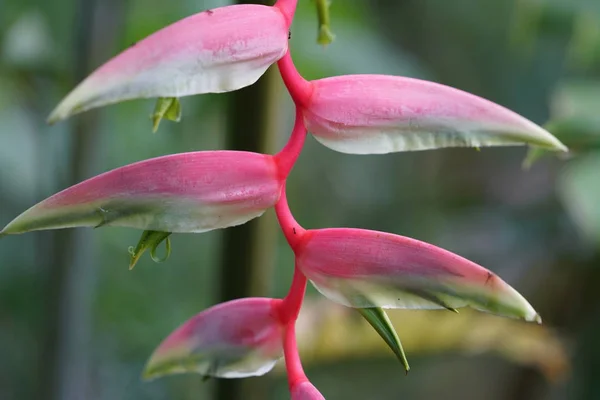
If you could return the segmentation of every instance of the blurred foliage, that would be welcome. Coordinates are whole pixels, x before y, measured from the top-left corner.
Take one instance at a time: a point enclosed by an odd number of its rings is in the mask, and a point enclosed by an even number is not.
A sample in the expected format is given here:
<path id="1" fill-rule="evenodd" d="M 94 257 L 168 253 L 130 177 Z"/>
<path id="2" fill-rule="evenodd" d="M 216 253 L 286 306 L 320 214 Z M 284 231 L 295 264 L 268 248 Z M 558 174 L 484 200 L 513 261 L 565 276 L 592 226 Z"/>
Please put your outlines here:
<path id="1" fill-rule="evenodd" d="M 391 310 L 388 313 L 392 322 L 399 330 L 411 357 L 427 354 L 440 354 L 445 352 L 470 354 L 471 355 L 491 352 L 518 364 L 529 365 L 540 369 L 546 378 L 555 383 L 568 377 L 570 363 L 566 349 L 556 333 L 543 326 L 505 318 L 499 318 L 464 308 L 458 315 L 442 311 Z M 349 309 L 333 304 L 323 298 L 307 302 L 298 323 L 299 345 L 303 355 L 304 363 L 309 366 L 314 363 L 330 363 L 350 358 L 360 359 L 367 357 L 387 357 L 391 355 L 389 349 L 372 330 Z"/>
<path id="2" fill-rule="evenodd" d="M 600 299 L 597 293 L 600 235 L 600 156 L 595 149 L 567 161 L 547 157 L 525 173 L 520 167 L 525 149 L 454 150 L 360 157 L 331 152 L 309 139 L 289 182 L 290 204 L 298 220 L 306 227 L 352 226 L 394 232 L 434 243 L 474 260 L 498 273 L 529 299 L 552 330 L 469 313 L 391 313 L 411 362 L 411 373 L 404 379 L 401 367 L 374 332 L 359 341 L 360 333 L 371 329 L 355 313 L 348 331 L 326 319 L 343 311 L 318 310 L 321 319 L 301 329 L 309 375 L 329 400 L 367 398 L 377 389 L 378 399 L 464 398 L 509 399 L 600 399 L 600 343 Z M 541 124 L 569 120 L 597 135 L 600 68 L 600 3 L 596 0 L 377 0 L 333 1 L 329 12 L 337 39 L 325 48 L 314 42 L 319 29 L 313 1 L 300 0 L 290 46 L 299 70 L 309 79 L 349 73 L 382 73 L 430 79 L 478 94 L 504 105 Z M 145 361 L 157 344 L 180 323 L 215 302 L 221 232 L 171 236 L 174 250 L 168 262 L 156 266 L 149 257 L 141 258 L 139 267 L 129 272 L 127 245 L 136 242 L 141 232 L 113 227 L 90 231 L 92 248 L 79 263 L 83 268 L 90 261 L 101 267 L 72 277 L 76 291 L 69 307 L 86 307 L 90 325 L 76 325 L 70 339 L 87 349 L 87 399 L 205 399 L 213 386 L 196 376 L 180 376 L 146 384 L 139 379 Z M 68 181 L 72 139 L 78 119 L 48 127 L 44 122 L 49 111 L 73 85 L 77 35 L 76 0 L 0 0 L 0 224 L 4 224 L 28 206 L 75 182 Z M 47 233 L 4 238 L 0 242 L 0 399 L 33 399 L 44 360 L 40 355 L 44 323 L 45 290 L 54 246 Z M 160 135 L 150 135 L 153 101 L 129 102 L 93 112 L 95 123 L 94 154 L 85 173 L 89 176 L 142 159 L 176 152 L 223 148 L 225 121 L 236 116 L 225 114 L 229 94 L 180 99 L 184 119 L 178 124 L 162 124 Z M 219 0 L 130 0 L 126 2 L 100 2 L 95 10 L 90 65 L 95 66 L 151 32 L 192 13 L 226 4 Z M 292 255 L 279 234 L 278 268 L 273 278 L 275 296 L 284 295 L 291 280 Z M 280 145 L 284 142 L 292 124 L 291 102 L 286 96 L 280 107 Z M 333 354 L 342 337 L 352 341 L 351 358 Z M 271 398 L 287 399 L 286 381 L 279 376 Z M 504 357 L 464 357 L 485 350 Z M 326 343 L 319 355 L 310 352 L 311 343 Z M 573 110 L 591 116 L 582 120 Z M 569 346 L 560 347 L 557 335 Z M 566 379 L 548 381 L 543 376 Z"/>

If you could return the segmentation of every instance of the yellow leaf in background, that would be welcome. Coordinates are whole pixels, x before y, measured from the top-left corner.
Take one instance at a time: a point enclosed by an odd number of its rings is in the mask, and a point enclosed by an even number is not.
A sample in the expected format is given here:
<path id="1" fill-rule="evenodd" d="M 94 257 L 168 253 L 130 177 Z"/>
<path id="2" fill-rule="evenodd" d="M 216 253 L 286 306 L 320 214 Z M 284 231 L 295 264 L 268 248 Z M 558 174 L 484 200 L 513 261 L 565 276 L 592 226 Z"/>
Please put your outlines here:
<path id="1" fill-rule="evenodd" d="M 557 382 L 567 377 L 570 369 L 570 362 L 565 347 L 557 335 L 550 329 L 542 325 L 530 324 L 507 318 L 501 318 L 466 309 L 459 314 L 448 313 L 444 311 L 386 310 L 390 319 L 395 326 L 409 357 L 447 352 L 460 352 L 471 355 L 485 353 L 493 353 L 515 363 L 538 368 L 550 382 Z M 297 335 L 299 348 L 305 365 L 354 359 L 393 356 L 389 348 L 376 332 L 353 309 L 340 306 L 323 299 L 306 299 L 297 326 Z"/>

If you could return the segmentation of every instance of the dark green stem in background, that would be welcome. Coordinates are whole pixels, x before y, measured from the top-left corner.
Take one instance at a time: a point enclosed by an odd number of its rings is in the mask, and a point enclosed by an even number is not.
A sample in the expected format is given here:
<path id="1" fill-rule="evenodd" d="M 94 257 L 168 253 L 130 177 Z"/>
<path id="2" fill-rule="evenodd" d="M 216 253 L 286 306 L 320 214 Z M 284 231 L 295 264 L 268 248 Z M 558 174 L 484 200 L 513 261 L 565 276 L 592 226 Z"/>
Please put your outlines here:
<path id="1" fill-rule="evenodd" d="M 264 216 L 237 227 L 229 228 L 223 231 L 223 239 L 220 272 L 220 291 L 219 302 L 245 297 L 254 296 L 265 297 L 271 293 L 271 277 L 275 260 L 277 235 L 275 216 L 270 209 Z M 276 153 L 277 111 L 279 107 L 280 79 L 275 67 L 271 67 L 267 73 L 255 84 L 230 94 L 230 108 L 228 114 L 229 123 L 227 137 L 224 147 L 229 150 L 241 150 L 272 154 Z M 261 400 L 268 397 L 268 387 L 263 380 L 270 378 L 255 378 L 242 380 L 222 379 L 216 381 L 216 400 Z M 258 3 L 255 1 L 238 1 L 238 3 Z M 260 3 L 269 5 L 273 2 L 263 1 Z"/>
<path id="2" fill-rule="evenodd" d="M 48 233 L 52 244 L 51 256 L 45 261 L 47 277 L 44 281 L 46 285 L 44 296 L 45 304 L 39 367 L 40 378 L 37 398 L 49 400 L 78 400 L 90 397 L 90 371 L 93 291 L 96 267 L 91 230 L 73 230 L 69 229 Z M 100 44 L 112 43 L 119 26 L 123 26 L 121 19 L 125 5 L 122 1 L 77 0 L 75 5 L 74 24 L 73 78 L 65 87 L 73 86 L 89 74 L 93 66 L 93 54 L 106 59 L 106 46 L 100 51 Z M 81 181 L 92 174 L 94 161 L 98 156 L 97 134 L 98 126 L 98 114 L 91 112 L 73 119 L 67 178 L 54 189 L 58 190 Z M 102 36 L 95 33 L 95 27 L 102 27 Z"/>

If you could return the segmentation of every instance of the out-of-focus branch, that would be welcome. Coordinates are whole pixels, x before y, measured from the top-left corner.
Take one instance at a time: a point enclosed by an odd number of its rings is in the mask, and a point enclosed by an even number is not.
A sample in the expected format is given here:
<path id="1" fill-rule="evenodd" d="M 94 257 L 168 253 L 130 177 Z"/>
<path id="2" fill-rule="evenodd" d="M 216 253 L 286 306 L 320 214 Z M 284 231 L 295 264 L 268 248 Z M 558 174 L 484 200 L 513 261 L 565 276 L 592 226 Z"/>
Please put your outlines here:
<path id="1" fill-rule="evenodd" d="M 62 400 L 77 400 L 89 397 L 90 381 L 89 365 L 92 318 L 93 285 L 95 266 L 94 249 L 90 230 L 62 230 L 48 234 L 53 240 L 52 256 L 48 258 L 45 299 L 43 345 L 40 362 L 40 379 L 38 398 Z M 74 21 L 73 79 L 68 83 L 71 87 L 82 80 L 91 71 L 93 55 L 100 52 L 98 44 L 111 42 L 121 25 L 125 3 L 120 1 L 77 0 Z M 98 116 L 95 112 L 84 114 L 73 119 L 67 178 L 56 190 L 75 184 L 90 175 L 98 151 L 97 139 Z M 101 27 L 103 33 L 95 32 L 95 27 Z M 110 8 L 110 12 L 98 12 L 105 8 Z M 108 54 L 101 54 L 105 59 Z"/>
<path id="2" fill-rule="evenodd" d="M 270 211 L 261 217 L 240 226 L 228 229 L 223 232 L 223 240 L 220 271 L 220 301 L 251 296 L 268 296 L 271 288 L 271 274 L 275 260 L 277 235 L 275 215 Z M 272 67 L 256 84 L 233 93 L 228 114 L 229 125 L 225 147 L 229 150 L 240 150 L 271 154 L 275 152 L 276 130 L 280 88 L 276 69 Z M 247 400 L 268 398 L 268 389 L 263 380 L 259 386 L 253 379 L 239 380 L 223 380 L 217 381 L 215 398 L 221 400 Z M 238 1 L 238 3 L 258 3 L 255 1 Z M 269 1 L 262 1 L 261 4 L 273 4 Z"/>
<path id="3" fill-rule="evenodd" d="M 459 314 L 442 311 L 387 310 L 390 319 L 396 328 L 409 357 L 412 355 L 435 354 L 447 352 L 460 352 L 468 354 L 494 353 L 517 364 L 539 369 L 551 382 L 563 379 L 568 375 L 570 364 L 565 348 L 556 334 L 544 326 L 490 315 L 467 309 L 461 309 Z M 298 342 L 303 358 L 303 362 L 308 366 L 312 363 L 324 363 L 352 359 L 371 358 L 378 355 L 392 359 L 394 356 L 381 338 L 351 309 L 337 305 L 325 299 L 307 300 L 303 307 L 297 327 Z M 398 364 L 399 371 L 403 368 Z"/>

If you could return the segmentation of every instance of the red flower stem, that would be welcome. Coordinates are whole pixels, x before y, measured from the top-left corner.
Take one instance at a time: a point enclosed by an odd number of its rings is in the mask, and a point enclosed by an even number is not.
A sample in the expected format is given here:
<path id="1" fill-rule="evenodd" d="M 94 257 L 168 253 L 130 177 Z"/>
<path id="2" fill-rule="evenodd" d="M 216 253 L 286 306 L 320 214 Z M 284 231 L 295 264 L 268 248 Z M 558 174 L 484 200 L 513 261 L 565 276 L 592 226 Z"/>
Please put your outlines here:
<path id="1" fill-rule="evenodd" d="M 277 0 L 273 6 L 277 8 L 281 11 L 285 18 L 289 29 L 291 25 L 293 20 L 297 5 L 298 0 Z"/>
<path id="2" fill-rule="evenodd" d="M 284 56 L 278 62 L 278 67 L 283 80 L 286 87 L 297 107 L 304 108 L 308 103 L 313 91 L 313 87 L 312 83 L 304 79 L 297 70 L 292 60 L 289 47 Z"/>
<path id="3" fill-rule="evenodd" d="M 294 251 L 298 246 L 303 235 L 305 234 L 306 230 L 299 225 L 291 213 L 287 202 L 286 189 L 286 184 L 284 181 L 281 191 L 280 199 L 275 206 L 275 210 L 279 224 L 289 245 Z"/>
<path id="4" fill-rule="evenodd" d="M 304 123 L 302 113 L 298 107 L 297 107 L 294 127 L 292 132 L 288 141 L 281 151 L 274 156 L 277 164 L 280 177 L 284 180 L 286 179 L 302 150 L 306 138 L 307 132 Z"/>
<path id="5" fill-rule="evenodd" d="M 299 314 L 304 297 L 307 284 L 307 279 L 297 266 L 295 266 L 293 279 L 288 293 L 280 304 L 280 311 L 279 316 L 284 329 L 283 335 L 284 351 L 289 386 L 290 390 L 298 383 L 308 380 L 303 370 L 300 359 L 296 342 L 295 331 L 295 324 Z M 286 184 L 284 183 L 282 189 L 281 196 L 275 207 L 276 214 L 280 225 L 289 244 L 294 251 L 301 241 L 302 236 L 307 232 L 297 223 L 290 210 L 288 205 L 286 193 Z"/>
<path id="6" fill-rule="evenodd" d="M 297 320 L 304 297 L 307 284 L 307 279 L 301 271 L 295 266 L 293 280 L 288 293 L 280 305 L 280 315 L 281 321 L 284 325 Z"/>
<path id="7" fill-rule="evenodd" d="M 299 355 L 296 339 L 295 330 L 295 321 L 291 321 L 284 327 L 284 354 L 286 367 L 288 378 L 288 383 L 290 391 L 294 388 L 295 385 L 308 380 L 304 371 L 302 365 Z"/>

